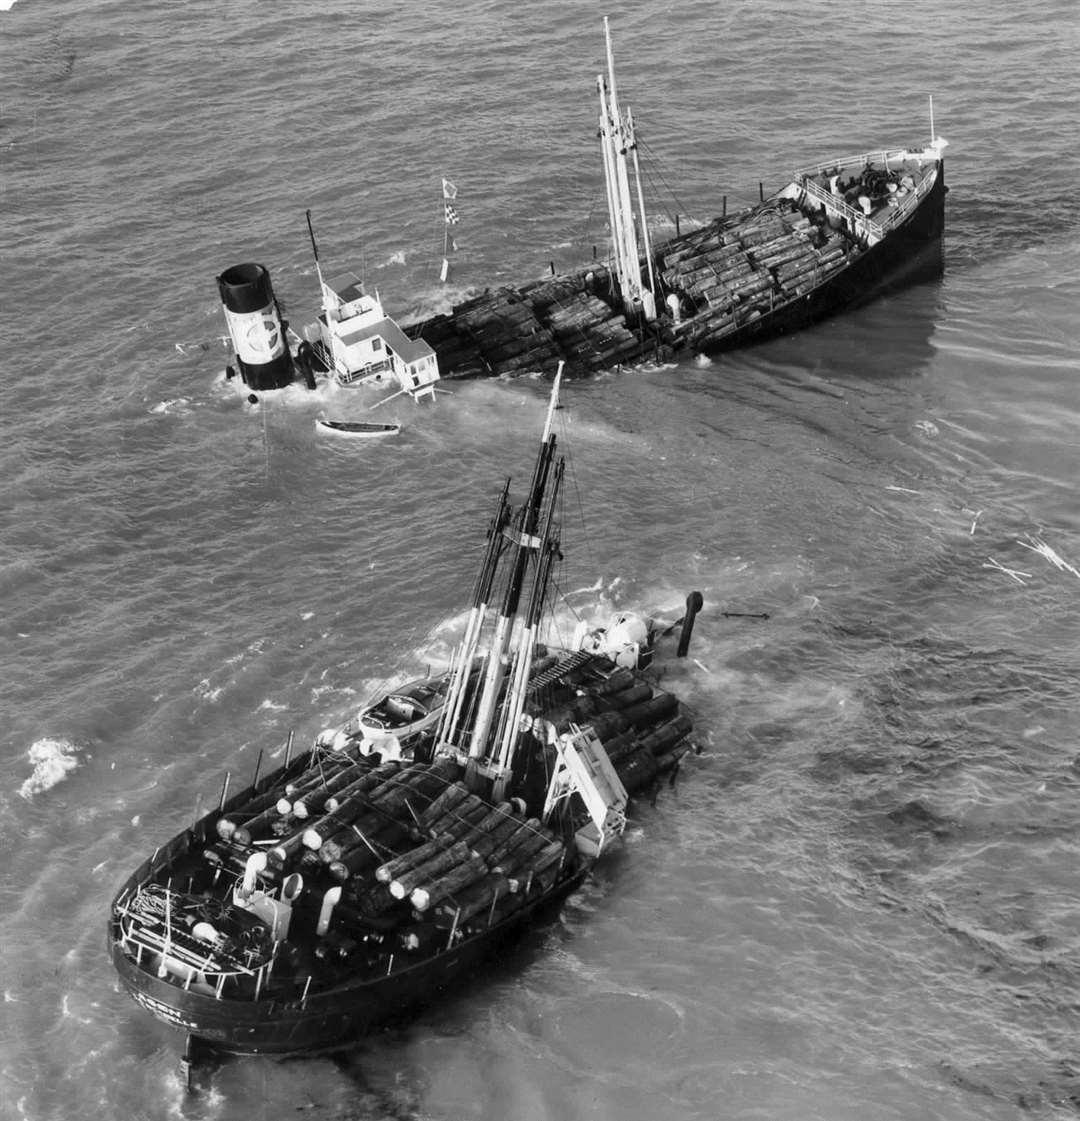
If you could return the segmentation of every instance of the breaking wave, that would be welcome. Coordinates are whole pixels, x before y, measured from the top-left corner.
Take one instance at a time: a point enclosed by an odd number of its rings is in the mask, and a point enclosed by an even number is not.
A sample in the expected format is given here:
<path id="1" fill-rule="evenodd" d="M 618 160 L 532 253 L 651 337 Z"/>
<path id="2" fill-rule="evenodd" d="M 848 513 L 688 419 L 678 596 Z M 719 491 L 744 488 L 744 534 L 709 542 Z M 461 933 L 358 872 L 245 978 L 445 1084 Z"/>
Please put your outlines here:
<path id="1" fill-rule="evenodd" d="M 30 800 L 36 795 L 48 790 L 63 780 L 68 773 L 77 767 L 79 763 L 78 754 L 81 749 L 77 745 L 61 739 L 44 738 L 32 744 L 26 755 L 33 767 L 33 772 L 21 785 L 19 793 L 25 800 Z"/>

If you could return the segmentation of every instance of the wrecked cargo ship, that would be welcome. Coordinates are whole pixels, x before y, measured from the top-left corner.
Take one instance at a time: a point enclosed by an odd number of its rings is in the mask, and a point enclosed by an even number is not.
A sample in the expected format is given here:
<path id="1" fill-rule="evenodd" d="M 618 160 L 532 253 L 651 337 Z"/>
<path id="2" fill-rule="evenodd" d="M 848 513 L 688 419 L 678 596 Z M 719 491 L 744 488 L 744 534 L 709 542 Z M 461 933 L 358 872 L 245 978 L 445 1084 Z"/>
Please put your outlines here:
<path id="1" fill-rule="evenodd" d="M 610 34 L 606 19 L 607 72 L 596 79 L 600 103 L 599 134 L 612 243 L 607 257 L 577 271 L 470 296 L 449 311 L 384 331 L 385 361 L 402 369 L 400 391 L 412 394 L 439 378 L 507 377 L 541 370 L 563 360 L 569 375 L 580 375 L 684 355 L 712 355 L 793 332 L 912 284 L 935 279 L 943 275 L 945 214 L 944 139 L 936 135 L 931 101 L 929 142 L 835 158 L 797 171 L 782 188 L 743 211 L 723 215 L 686 232 L 653 246 L 645 213 L 634 121 L 619 107 Z M 344 386 L 386 376 L 370 356 L 352 362 L 334 342 L 334 331 L 356 331 L 354 323 L 339 324 L 343 297 L 329 298 L 324 283 L 322 316 L 294 340 L 299 372 L 313 385 L 314 377 L 328 375 Z M 271 306 L 263 318 L 279 339 L 286 336 Z M 282 362 L 289 362 L 289 350 L 282 345 Z"/>
<path id="2" fill-rule="evenodd" d="M 783 188 L 749 209 L 723 216 L 653 247 L 645 212 L 633 118 L 619 108 L 610 33 L 606 18 L 607 74 L 597 77 L 600 104 L 599 134 L 605 177 L 612 245 L 608 261 L 567 276 L 556 276 L 521 287 L 505 287 L 468 299 L 448 312 L 411 325 L 406 332 L 434 348 L 443 377 L 514 375 L 563 359 L 573 373 L 587 373 L 683 353 L 712 355 L 794 331 L 908 285 L 941 276 L 944 268 L 944 139 L 935 135 L 931 107 L 931 140 L 925 145 L 850 155 L 799 170 Z"/>
<path id="3" fill-rule="evenodd" d="M 647 671 L 658 633 L 641 618 L 627 613 L 592 631 L 582 626 L 565 650 L 542 643 L 561 554 L 559 502 L 563 465 L 552 429 L 560 380 L 557 374 L 528 494 L 516 509 L 509 500 L 509 480 L 499 496 L 488 531 L 464 631 L 447 674 L 431 679 L 430 688 L 398 690 L 338 729 L 319 734 L 313 747 L 229 796 L 227 783 L 216 808 L 145 858 L 111 901 L 107 932 L 112 961 L 127 991 L 145 1011 L 188 1034 L 189 1057 L 196 1044 L 231 1053 L 291 1054 L 333 1048 L 410 1011 L 463 979 L 477 979 L 500 946 L 549 916 L 620 836 L 632 797 L 675 769 L 689 748 L 690 715 Z M 684 655 L 701 597 L 694 592 L 679 623 L 679 653 Z"/>

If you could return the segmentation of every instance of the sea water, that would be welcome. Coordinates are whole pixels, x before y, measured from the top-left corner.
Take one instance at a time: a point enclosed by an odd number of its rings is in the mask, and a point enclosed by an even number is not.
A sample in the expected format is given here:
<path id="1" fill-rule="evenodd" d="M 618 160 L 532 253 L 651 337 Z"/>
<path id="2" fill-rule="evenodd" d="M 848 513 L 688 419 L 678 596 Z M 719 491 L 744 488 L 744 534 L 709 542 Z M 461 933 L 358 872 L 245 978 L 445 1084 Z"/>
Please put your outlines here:
<path id="1" fill-rule="evenodd" d="M 1080 339 L 1078 12 L 1073 2 L 654 3 L 611 9 L 589 3 L 321 4 L 17 0 L 0 11 L 0 185 L 4 359 L 0 435 L 0 972 L 0 1117 L 47 1121 L 179 1118 L 868 1119 L 1068 1117 L 1080 1104 L 1080 946 L 1078 682 Z M 621 96 L 637 122 L 655 237 L 755 199 L 801 165 L 857 151 L 927 141 L 931 125 L 949 140 L 946 277 L 790 338 L 720 358 L 616 372 L 566 386 L 557 431 L 569 457 L 557 615 L 565 628 L 619 606 L 676 616 L 688 591 L 705 595 L 690 652 L 665 678 L 694 710 L 696 747 L 673 786 L 634 810 L 624 844 L 561 914 L 453 999 L 332 1059 L 228 1061 L 202 1074 L 197 1098 L 183 1094 L 179 1037 L 149 1018 L 117 986 L 104 944 L 109 898 L 136 863 L 217 799 L 227 770 L 236 781 L 347 716 L 378 687 L 446 658 L 460 627 L 491 506 L 507 474 L 523 490 L 546 404 L 544 380 L 458 383 L 423 407 L 373 391 L 287 390 L 252 405 L 229 383 L 214 276 L 233 263 L 264 262 L 291 321 L 314 317 L 318 290 L 303 211 L 311 209 L 327 276 L 354 269 L 400 320 L 445 309 L 466 293 L 571 267 L 604 252 L 603 192 L 595 135 L 603 15 L 611 16 Z M 315 431 L 317 415 L 402 422 L 394 441 L 345 441 Z M 459 188 L 449 283 L 441 285 L 443 176 Z"/>

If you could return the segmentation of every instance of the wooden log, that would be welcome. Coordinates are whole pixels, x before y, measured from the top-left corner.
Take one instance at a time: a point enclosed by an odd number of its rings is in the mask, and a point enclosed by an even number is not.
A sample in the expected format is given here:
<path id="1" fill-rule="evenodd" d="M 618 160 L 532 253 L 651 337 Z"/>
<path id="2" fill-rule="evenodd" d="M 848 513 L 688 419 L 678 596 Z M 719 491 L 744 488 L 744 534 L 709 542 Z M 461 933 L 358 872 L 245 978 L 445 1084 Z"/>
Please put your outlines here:
<path id="1" fill-rule="evenodd" d="M 305 823 L 298 821 L 296 829 L 283 838 L 278 844 L 267 850 L 267 866 L 273 868 L 278 874 L 307 851 L 303 845 L 303 838 L 305 831 Z"/>
<path id="2" fill-rule="evenodd" d="M 399 775 L 389 780 L 383 787 L 372 792 L 370 798 L 371 804 L 388 816 L 396 816 L 407 811 L 407 804 L 411 799 L 415 809 L 417 801 L 422 802 L 421 810 L 450 784 L 460 776 L 461 768 L 454 758 L 443 757 L 430 764 L 424 763 L 414 764 Z"/>
<path id="3" fill-rule="evenodd" d="M 306 792 L 292 801 L 292 812 L 297 816 L 303 818 L 321 813 L 328 799 L 351 783 L 360 779 L 373 770 L 373 764 L 370 759 L 365 759 L 344 768 L 328 779 L 325 783 Z"/>
<path id="4" fill-rule="evenodd" d="M 405 899 L 416 887 L 438 881 L 443 875 L 458 867 L 467 861 L 474 858 L 467 843 L 463 841 L 453 843 L 450 847 L 435 854 L 421 864 L 408 869 L 391 879 L 388 885 L 389 892 L 397 899 Z"/>
<path id="5" fill-rule="evenodd" d="M 490 865 L 492 871 L 512 876 L 518 868 L 522 867 L 533 855 L 551 841 L 551 833 L 541 829 L 532 831 L 496 862 L 492 861 Z"/>
<path id="6" fill-rule="evenodd" d="M 649 699 L 653 694 L 652 687 L 646 682 L 639 681 L 624 689 L 608 696 L 605 701 L 613 708 L 620 711 Z"/>
<path id="7" fill-rule="evenodd" d="M 422 827 L 428 828 L 444 814 L 449 812 L 466 800 L 469 796 L 469 790 L 463 781 L 457 781 L 448 786 L 420 815 L 420 823 Z"/>
<path id="8" fill-rule="evenodd" d="M 627 729 L 628 722 L 622 712 L 615 710 L 598 713 L 591 718 L 589 722 L 598 738 L 603 742 L 620 734 Z"/>
<path id="9" fill-rule="evenodd" d="M 307 833 L 304 834 L 304 843 L 306 847 L 318 853 L 320 860 L 327 864 L 340 859 L 344 852 L 362 843 L 364 838 L 368 838 L 394 819 L 389 819 L 360 802 L 345 817 L 334 832 L 323 840 L 321 845 L 316 850 L 310 845 Z"/>
<path id="10" fill-rule="evenodd" d="M 476 834 L 476 827 L 488 811 L 488 804 L 478 799 L 480 805 L 470 807 L 468 811 L 461 814 L 457 820 L 447 824 L 443 831 L 450 833 L 456 839 L 468 839 Z"/>
<path id="11" fill-rule="evenodd" d="M 622 761 L 616 768 L 619 777 L 628 794 L 633 794 L 651 783 L 658 773 L 658 765 L 654 756 L 646 748 L 641 748 Z"/>
<path id="12" fill-rule="evenodd" d="M 510 892 L 510 883 L 506 876 L 490 873 L 467 888 L 455 894 L 453 900 L 443 900 L 435 906 L 434 911 L 439 918 L 448 921 L 456 920 L 459 925 L 465 923 L 478 914 L 489 911 L 494 903 Z"/>
<path id="13" fill-rule="evenodd" d="M 380 864 L 384 858 L 380 853 L 391 850 L 408 836 L 408 828 L 402 822 L 384 822 L 364 842 L 357 839 L 357 844 L 353 847 L 343 850 L 339 858 L 327 864 L 327 872 L 336 881 L 341 882 L 364 874 Z"/>
<path id="14" fill-rule="evenodd" d="M 451 829 L 465 820 L 475 823 L 487 812 L 490 807 L 485 801 L 475 794 L 467 793 L 466 797 L 449 809 L 445 810 L 436 817 L 425 822 L 425 827 L 429 835 L 433 836 Z"/>
<path id="15" fill-rule="evenodd" d="M 538 818 L 531 818 L 523 821 L 518 820 L 513 831 L 503 839 L 486 855 L 486 859 L 491 867 L 495 867 L 508 858 L 515 848 L 524 842 L 527 838 L 536 834 L 541 830 L 541 824 Z"/>
<path id="16" fill-rule="evenodd" d="M 356 760 L 354 756 L 336 756 L 324 762 L 311 765 L 298 775 L 285 784 L 282 796 L 291 800 L 322 784 L 340 770 L 353 764 Z"/>
<path id="17" fill-rule="evenodd" d="M 448 849 L 454 844 L 454 837 L 444 833 L 395 857 L 377 867 L 375 873 L 375 878 L 380 882 L 389 884 L 395 877 Z"/>
<path id="18" fill-rule="evenodd" d="M 656 759 L 658 770 L 658 775 L 665 774 L 674 769 L 679 762 L 690 750 L 690 745 L 683 745 L 654 758 Z"/>
<path id="19" fill-rule="evenodd" d="M 417 910 L 423 912 L 433 905 L 480 879 L 489 872 L 484 860 L 479 857 L 470 857 L 442 878 L 415 888 L 409 896 L 412 906 Z"/>
<path id="20" fill-rule="evenodd" d="M 692 720 L 684 714 L 680 714 L 673 719 L 661 725 L 646 735 L 641 737 L 640 743 L 655 756 L 660 756 L 672 748 L 688 735 L 692 729 Z"/>
<path id="21" fill-rule="evenodd" d="M 502 375 L 518 375 L 523 373 L 543 370 L 563 353 L 554 342 L 541 350 L 531 351 L 525 356 L 501 362 L 492 362 L 495 372 Z"/>
<path id="22" fill-rule="evenodd" d="M 507 814 L 503 819 L 481 835 L 470 839 L 470 846 L 474 854 L 489 860 L 492 853 L 499 849 L 503 843 L 516 833 L 522 823 L 520 818 Z"/>
<path id="23" fill-rule="evenodd" d="M 331 794 L 324 806 L 325 813 L 333 813 L 349 802 L 372 791 L 403 768 L 400 760 L 390 760 L 377 766 L 367 773 Z"/>
<path id="24" fill-rule="evenodd" d="M 547 845 L 534 855 L 529 862 L 522 866 L 511 880 L 511 889 L 513 890 L 515 878 L 519 881 L 519 890 L 528 893 L 536 880 L 544 874 L 547 870 L 564 861 L 566 854 L 565 846 L 558 840 Z"/>
<path id="25" fill-rule="evenodd" d="M 625 710 L 626 718 L 636 727 L 657 723 L 661 718 L 673 713 L 677 710 L 678 704 L 677 698 L 672 694 L 661 692 L 649 700 L 640 703 Z"/>
<path id="26" fill-rule="evenodd" d="M 341 799 L 334 807 L 312 824 L 304 834 L 304 845 L 316 851 L 327 839 L 370 809 L 370 804 L 364 795 L 380 787 L 401 768 L 396 761 L 379 765 L 362 778 L 351 784 L 339 793 Z"/>
<path id="27" fill-rule="evenodd" d="M 625 667 L 619 667 L 604 681 L 592 689 L 595 695 L 602 696 L 618 693 L 634 685 L 637 680 L 636 675 L 629 669 Z"/>
<path id="28" fill-rule="evenodd" d="M 225 840 L 231 840 L 238 845 L 249 846 L 255 838 L 265 837 L 269 833 L 273 823 L 283 820 L 287 816 L 281 813 L 278 803 L 279 791 L 275 791 L 273 802 L 246 820 L 234 823 L 231 831 L 224 835 L 221 830 L 221 821 L 218 822 L 217 833 Z"/>
<path id="29" fill-rule="evenodd" d="M 639 748 L 639 737 L 635 731 L 628 731 L 614 738 L 610 742 L 602 744 L 612 764 L 617 766 L 620 761 Z"/>

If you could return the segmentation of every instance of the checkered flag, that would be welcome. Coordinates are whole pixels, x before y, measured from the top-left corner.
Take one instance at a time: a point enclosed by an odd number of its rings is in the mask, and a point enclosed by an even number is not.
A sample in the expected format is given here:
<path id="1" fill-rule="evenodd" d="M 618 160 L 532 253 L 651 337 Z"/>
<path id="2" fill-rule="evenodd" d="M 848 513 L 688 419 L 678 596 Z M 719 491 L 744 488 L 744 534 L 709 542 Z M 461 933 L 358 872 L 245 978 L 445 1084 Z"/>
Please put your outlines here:
<path id="1" fill-rule="evenodd" d="M 456 225 L 459 221 L 459 215 L 456 209 L 452 204 L 457 195 L 457 187 L 450 181 L 444 178 L 442 180 L 442 188 L 445 206 L 445 219 L 446 225 Z"/>

